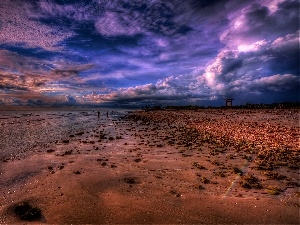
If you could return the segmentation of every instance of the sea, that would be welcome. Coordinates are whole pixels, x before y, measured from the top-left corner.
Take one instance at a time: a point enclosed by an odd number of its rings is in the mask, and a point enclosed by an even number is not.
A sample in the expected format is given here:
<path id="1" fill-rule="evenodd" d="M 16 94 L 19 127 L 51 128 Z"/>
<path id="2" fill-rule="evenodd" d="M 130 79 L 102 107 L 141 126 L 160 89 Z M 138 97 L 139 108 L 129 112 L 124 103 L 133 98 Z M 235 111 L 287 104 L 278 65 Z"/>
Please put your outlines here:
<path id="1" fill-rule="evenodd" d="M 98 127 L 105 121 L 109 122 L 109 119 L 116 118 L 124 116 L 133 111 L 125 110 L 105 109 L 107 110 L 100 110 L 100 118 L 98 118 L 98 110 L 54 111 L 45 111 L 41 110 L 35 111 L 0 111 L 0 160 L 12 159 L 16 158 L 25 157 L 34 153 L 37 152 L 43 151 L 58 142 L 69 137 L 72 134 L 85 131 L 85 130 Z"/>

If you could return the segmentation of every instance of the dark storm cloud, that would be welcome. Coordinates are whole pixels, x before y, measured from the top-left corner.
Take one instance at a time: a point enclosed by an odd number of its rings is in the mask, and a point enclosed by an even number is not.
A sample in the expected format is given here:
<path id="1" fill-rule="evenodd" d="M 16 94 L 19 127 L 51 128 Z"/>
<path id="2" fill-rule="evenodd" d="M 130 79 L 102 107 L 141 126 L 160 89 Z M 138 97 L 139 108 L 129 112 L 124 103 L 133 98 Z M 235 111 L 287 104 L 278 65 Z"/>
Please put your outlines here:
<path id="1" fill-rule="evenodd" d="M 166 35 L 173 35 L 177 33 L 184 34 L 190 31 L 192 29 L 188 26 L 174 21 L 176 6 L 179 3 L 176 1 L 172 2 L 156 1 L 133 1 L 119 1 L 111 7 L 108 7 L 104 15 L 97 20 L 96 24 L 96 28 L 99 33 L 105 36 L 135 35 L 140 33 L 145 34 L 149 33 L 149 32 L 157 34 Z"/>
<path id="2" fill-rule="evenodd" d="M 234 50 L 223 50 L 211 64 L 207 67 L 203 76 L 199 76 L 199 80 L 206 83 L 213 89 L 217 90 L 220 94 L 227 95 L 237 95 L 238 91 L 258 92 L 263 93 L 263 89 L 269 89 L 274 91 L 278 91 L 299 88 L 299 71 L 296 65 L 300 57 L 295 54 L 299 45 L 297 36 L 300 34 L 297 31 L 295 34 L 274 40 L 273 42 L 260 41 L 248 46 L 241 46 L 240 51 Z M 295 51 L 290 51 L 292 47 Z"/>
<path id="3" fill-rule="evenodd" d="M 17 71 L 21 73 L 31 72 L 33 71 L 38 73 L 46 69 L 50 69 L 47 66 L 52 64 L 48 62 L 50 61 L 45 60 L 41 60 L 38 58 L 30 57 L 22 55 L 16 52 L 12 52 L 7 50 L 0 50 L 0 68 L 1 70 L 12 71 Z"/>
<path id="4" fill-rule="evenodd" d="M 255 3 L 251 4 L 243 9 L 243 13 L 237 15 L 232 19 L 230 23 L 230 27 L 222 36 L 222 41 L 228 45 L 236 46 L 236 45 L 255 42 L 259 40 L 275 40 L 276 38 L 295 33 L 299 28 L 299 1 L 285 1 L 278 4 L 276 12 L 271 12 L 269 8 L 265 6 Z"/>
<path id="5" fill-rule="evenodd" d="M 47 103 L 40 99 L 28 99 L 28 100 L 26 105 L 31 106 L 43 106 L 47 105 Z"/>
<path id="6" fill-rule="evenodd" d="M 0 89 L 3 89 L 4 91 L 9 90 L 24 91 L 28 91 L 30 90 L 26 87 L 19 86 L 15 85 L 7 84 L 0 84 Z"/>
<path id="7" fill-rule="evenodd" d="M 88 70 L 94 66 L 92 65 L 89 64 L 85 65 L 80 65 L 64 66 L 67 68 L 63 68 L 59 69 L 57 68 L 52 70 L 49 76 L 57 79 L 58 78 L 74 78 L 78 76 L 80 72 L 87 70 Z"/>

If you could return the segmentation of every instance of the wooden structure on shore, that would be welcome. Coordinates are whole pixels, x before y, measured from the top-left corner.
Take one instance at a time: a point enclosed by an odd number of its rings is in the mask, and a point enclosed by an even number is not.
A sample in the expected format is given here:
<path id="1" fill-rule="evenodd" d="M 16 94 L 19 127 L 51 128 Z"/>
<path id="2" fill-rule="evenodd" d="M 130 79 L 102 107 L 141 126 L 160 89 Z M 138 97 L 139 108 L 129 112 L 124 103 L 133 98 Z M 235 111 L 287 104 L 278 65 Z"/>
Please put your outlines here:
<path id="1" fill-rule="evenodd" d="M 233 99 L 229 98 L 228 98 L 224 100 L 227 102 L 226 103 L 226 107 L 232 107 L 232 103 Z"/>

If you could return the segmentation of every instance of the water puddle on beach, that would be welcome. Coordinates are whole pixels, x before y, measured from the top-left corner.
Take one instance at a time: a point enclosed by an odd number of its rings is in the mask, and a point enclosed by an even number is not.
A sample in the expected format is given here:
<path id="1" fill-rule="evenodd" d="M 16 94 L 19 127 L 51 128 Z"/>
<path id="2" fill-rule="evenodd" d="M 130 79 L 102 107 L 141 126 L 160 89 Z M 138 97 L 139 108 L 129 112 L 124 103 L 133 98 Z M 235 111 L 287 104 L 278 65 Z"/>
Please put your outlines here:
<path id="1" fill-rule="evenodd" d="M 97 117 L 97 111 L 0 111 L 0 132 L 1 136 L 0 147 L 0 159 L 8 158 L 16 156 L 24 156 L 33 152 L 40 151 L 46 148 L 50 147 L 64 139 L 68 139 L 71 134 L 82 132 L 91 128 L 107 123 L 106 112 L 102 112 L 99 120 Z M 110 119 L 119 117 L 125 114 L 125 111 L 115 111 L 112 116 L 110 112 Z"/>

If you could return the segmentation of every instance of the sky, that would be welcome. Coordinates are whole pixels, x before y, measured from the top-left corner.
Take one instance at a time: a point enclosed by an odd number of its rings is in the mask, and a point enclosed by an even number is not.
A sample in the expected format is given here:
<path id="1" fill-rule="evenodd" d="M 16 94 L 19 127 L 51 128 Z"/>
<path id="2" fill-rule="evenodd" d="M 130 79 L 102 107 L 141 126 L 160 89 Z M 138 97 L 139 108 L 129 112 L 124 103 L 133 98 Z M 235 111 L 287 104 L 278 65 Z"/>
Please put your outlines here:
<path id="1" fill-rule="evenodd" d="M 15 106 L 82 106 L 139 107 L 145 105 L 185 105 L 220 106 L 225 104 L 224 98 L 233 98 L 233 106 L 249 103 L 268 103 L 289 101 L 298 102 L 300 86 L 299 79 L 299 2 L 291 0 L 171 0 L 0 0 L 0 107 Z"/>

